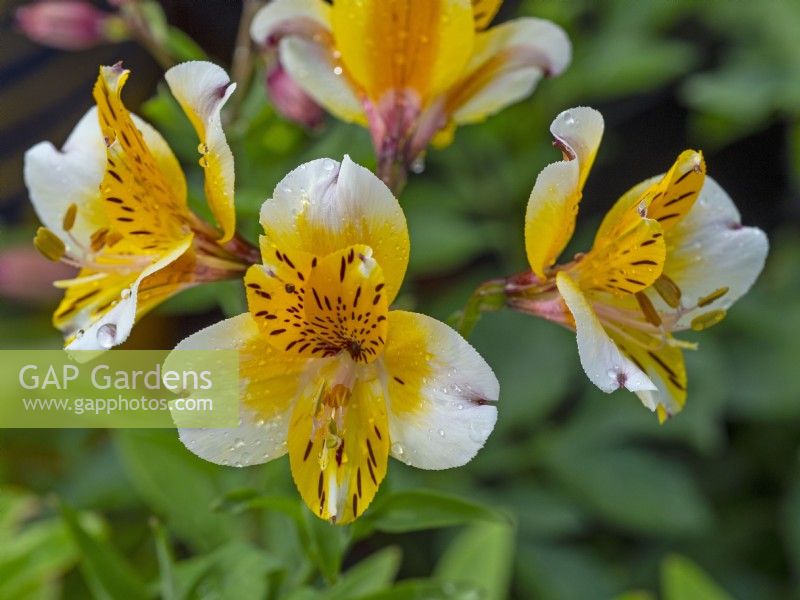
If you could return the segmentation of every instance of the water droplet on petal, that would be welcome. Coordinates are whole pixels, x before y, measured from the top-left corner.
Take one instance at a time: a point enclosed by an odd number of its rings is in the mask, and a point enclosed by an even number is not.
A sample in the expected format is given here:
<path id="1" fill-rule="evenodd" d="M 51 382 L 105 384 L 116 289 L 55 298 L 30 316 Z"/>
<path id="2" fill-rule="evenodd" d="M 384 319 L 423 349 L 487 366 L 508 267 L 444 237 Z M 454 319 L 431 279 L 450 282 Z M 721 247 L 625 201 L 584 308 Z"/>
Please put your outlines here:
<path id="1" fill-rule="evenodd" d="M 394 455 L 401 456 L 404 454 L 405 450 L 403 446 L 398 442 L 396 442 L 391 445 L 391 450 Z"/>
<path id="2" fill-rule="evenodd" d="M 96 336 L 97 341 L 100 346 L 105 349 L 110 349 L 116 344 L 117 329 L 116 324 L 108 323 L 101 326 L 98 330 Z"/>
<path id="3" fill-rule="evenodd" d="M 125 288 L 121 291 L 120 295 L 122 299 L 126 299 L 130 297 L 131 293 L 131 289 L 129 288 Z"/>
<path id="4" fill-rule="evenodd" d="M 416 174 L 420 174 L 424 172 L 426 167 L 426 164 L 424 155 L 420 155 L 415 159 L 412 162 L 410 166 L 411 171 Z"/>

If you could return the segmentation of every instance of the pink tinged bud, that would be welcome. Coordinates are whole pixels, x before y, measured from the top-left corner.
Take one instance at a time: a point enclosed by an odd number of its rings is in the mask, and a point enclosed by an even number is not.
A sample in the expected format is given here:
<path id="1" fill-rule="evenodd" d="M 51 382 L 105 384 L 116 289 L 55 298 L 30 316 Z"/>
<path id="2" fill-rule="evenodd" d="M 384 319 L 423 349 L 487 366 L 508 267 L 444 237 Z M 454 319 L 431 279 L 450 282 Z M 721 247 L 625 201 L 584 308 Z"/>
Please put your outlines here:
<path id="1" fill-rule="evenodd" d="M 34 249 L 27 245 L 23 247 L 11 247 L 0 250 L 0 297 L 21 301 L 36 302 L 48 304 L 63 295 L 63 291 L 53 286 L 54 281 L 75 277 L 75 270 L 61 263 L 50 262 L 44 258 Z"/>
<path id="2" fill-rule="evenodd" d="M 282 66 L 278 65 L 268 73 L 266 81 L 268 93 L 277 111 L 284 117 L 310 129 L 314 129 L 322 124 L 324 117 L 324 111 L 295 81 L 285 70 Z"/>
<path id="3" fill-rule="evenodd" d="M 109 26 L 118 19 L 115 15 L 99 10 L 89 3 L 78 0 L 43 0 L 17 8 L 16 19 L 18 27 L 32 40 L 43 45 L 64 50 L 83 50 L 109 40 L 107 33 L 110 29 L 119 29 Z M 116 34 L 113 38 L 120 38 Z"/>

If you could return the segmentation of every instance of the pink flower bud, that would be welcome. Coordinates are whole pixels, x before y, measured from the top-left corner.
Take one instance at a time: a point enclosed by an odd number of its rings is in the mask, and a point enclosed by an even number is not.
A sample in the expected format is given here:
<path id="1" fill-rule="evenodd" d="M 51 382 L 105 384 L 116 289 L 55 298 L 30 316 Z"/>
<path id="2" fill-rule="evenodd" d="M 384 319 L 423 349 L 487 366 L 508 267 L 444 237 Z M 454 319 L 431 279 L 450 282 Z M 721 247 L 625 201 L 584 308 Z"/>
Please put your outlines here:
<path id="1" fill-rule="evenodd" d="M 109 19 L 114 19 L 115 15 L 99 10 L 89 3 L 79 0 L 43 0 L 17 8 L 16 19 L 18 27 L 32 40 L 43 45 L 64 50 L 83 50 L 108 40 L 106 32 Z"/>
<path id="2" fill-rule="evenodd" d="M 305 92 L 285 70 L 281 65 L 278 65 L 268 73 L 266 80 L 267 91 L 277 111 L 286 118 L 310 129 L 314 129 L 322 124 L 324 117 L 323 109 Z"/>

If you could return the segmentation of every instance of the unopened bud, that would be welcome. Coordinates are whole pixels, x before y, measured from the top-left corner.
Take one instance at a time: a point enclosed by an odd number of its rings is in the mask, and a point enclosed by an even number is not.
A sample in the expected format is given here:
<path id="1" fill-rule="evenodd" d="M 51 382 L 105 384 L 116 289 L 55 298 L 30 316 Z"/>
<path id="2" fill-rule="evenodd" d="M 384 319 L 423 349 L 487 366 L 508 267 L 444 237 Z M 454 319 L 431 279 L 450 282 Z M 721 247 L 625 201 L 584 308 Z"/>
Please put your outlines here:
<path id="1" fill-rule="evenodd" d="M 15 14 L 18 27 L 32 40 L 43 45 L 63 50 L 81 50 L 90 48 L 104 42 L 119 41 L 127 38 L 127 29 L 121 19 L 115 15 L 98 9 L 90 3 L 79 0 L 41 0 L 18 8 Z"/>
<path id="2" fill-rule="evenodd" d="M 266 79 L 266 85 L 268 93 L 277 111 L 284 117 L 310 129 L 314 129 L 322 124 L 324 117 L 324 111 L 297 83 L 285 70 L 282 66 L 278 65 L 269 72 Z"/>

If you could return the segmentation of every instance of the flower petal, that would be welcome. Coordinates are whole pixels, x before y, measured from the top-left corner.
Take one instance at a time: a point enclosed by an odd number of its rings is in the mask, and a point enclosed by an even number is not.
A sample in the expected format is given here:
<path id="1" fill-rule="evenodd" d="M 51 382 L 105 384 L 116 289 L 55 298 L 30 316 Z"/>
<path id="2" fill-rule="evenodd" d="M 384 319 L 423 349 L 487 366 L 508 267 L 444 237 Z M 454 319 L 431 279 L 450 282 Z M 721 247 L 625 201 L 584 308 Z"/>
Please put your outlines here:
<path id="1" fill-rule="evenodd" d="M 621 197 L 606 215 L 595 237 L 595 245 L 601 240 L 617 238 L 629 229 L 637 225 L 642 216 L 658 221 L 665 232 L 679 222 L 692 208 L 705 179 L 706 166 L 701 153 L 693 150 L 687 150 L 680 155 L 668 172 L 635 186 Z"/>
<path id="2" fill-rule="evenodd" d="M 697 200 L 689 213 L 667 233 L 668 252 L 664 272 L 681 290 L 681 301 L 684 306 L 694 306 L 701 300 L 710 296 L 719 290 L 728 289 L 723 295 L 704 306 L 690 311 L 682 316 L 678 324 L 678 328 L 687 328 L 693 319 L 705 312 L 712 310 L 725 310 L 749 290 L 762 270 L 768 253 L 768 240 L 763 231 L 754 227 L 742 227 L 739 213 L 731 199 L 718 183 L 707 176 L 704 185 Z M 671 311 L 662 300 L 653 294 L 652 299 L 662 311 Z"/>
<path id="3" fill-rule="evenodd" d="M 389 446 L 386 407 L 381 386 L 377 380 L 365 381 L 357 380 L 350 393 L 341 385 L 332 384 L 323 373 L 314 395 L 301 398 L 297 403 L 293 412 L 288 435 L 290 461 L 293 479 L 308 507 L 321 518 L 340 524 L 349 523 L 363 513 L 374 497 L 387 469 Z"/>
<path id="4" fill-rule="evenodd" d="M 499 10 L 502 4 L 503 0 L 472 0 L 473 12 L 473 16 L 475 24 L 475 29 L 479 31 L 488 27 L 492 20 Z"/>
<path id="5" fill-rule="evenodd" d="M 471 55 L 474 36 L 474 22 L 470 0 L 396 0 L 389 2 L 382 0 L 338 0 L 333 4 L 332 21 L 336 47 L 347 71 L 373 102 L 378 102 L 388 91 L 415 91 L 422 103 L 447 89 L 457 80 Z"/>
<path id="6" fill-rule="evenodd" d="M 236 87 L 223 69 L 209 62 L 193 61 L 180 64 L 168 70 L 164 76 L 172 93 L 181 105 L 196 131 L 203 149 L 201 161 L 205 171 L 205 194 L 210 207 L 223 232 L 220 242 L 228 242 L 235 233 L 234 185 L 234 160 L 222 128 L 220 113 L 224 105 Z"/>
<path id="7" fill-rule="evenodd" d="M 205 460 L 218 464 L 232 466 L 244 466 L 264 463 L 285 454 L 291 408 L 300 388 L 300 375 L 307 365 L 305 360 L 278 352 L 267 343 L 249 314 L 242 314 L 215 324 L 192 335 L 178 344 L 175 350 L 214 349 L 239 351 L 239 371 L 243 393 L 240 399 L 240 425 L 235 428 L 179 428 L 180 439 L 189 450 Z"/>
<path id="8" fill-rule="evenodd" d="M 162 172 L 159 163 L 144 141 L 143 135 L 122 101 L 121 94 L 130 72 L 118 64 L 111 67 L 102 66 L 92 94 L 97 104 L 100 126 L 107 145 L 107 167 L 100 189 L 110 229 L 124 237 L 131 253 L 156 254 L 169 251 L 175 243 L 183 238 L 189 216 L 185 194 L 185 181 L 181 178 L 177 180 L 166 177 L 176 169 L 173 161 L 167 172 Z M 105 245 L 105 234 L 99 235 L 99 248 Z M 163 144 L 156 143 L 157 149 L 163 154 Z M 161 163 L 170 162 L 162 156 Z"/>
<path id="9" fill-rule="evenodd" d="M 669 340 L 660 347 L 655 349 L 647 349 L 622 339 L 620 336 L 612 335 L 617 346 L 646 374 L 656 387 L 656 390 L 639 390 L 635 392 L 645 406 L 657 414 L 661 422 L 681 411 L 685 404 L 687 393 L 687 376 L 682 352 L 680 348 L 669 345 Z"/>
<path id="10" fill-rule="evenodd" d="M 571 61 L 571 46 L 568 38 L 562 29 L 549 21 L 532 18 L 521 18 L 500 25 L 476 36 L 475 50 L 464 75 L 446 95 L 446 111 L 458 123 L 468 123 L 477 122 L 530 95 L 538 82 L 544 76 L 554 76 L 560 74 Z"/>
<path id="11" fill-rule="evenodd" d="M 291 80 L 303 89 L 312 99 L 341 120 L 366 125 L 367 121 L 357 94 L 348 77 L 344 75 L 341 65 L 334 55 L 330 5 L 320 0 L 274 0 L 258 11 L 251 27 L 251 37 L 259 44 L 269 49 L 277 45 L 279 62 Z"/>
<path id="12" fill-rule="evenodd" d="M 332 51 L 328 46 L 297 37 L 287 37 L 279 43 L 279 53 L 281 64 L 294 81 L 315 101 L 336 117 L 344 121 L 367 125 L 367 118 L 357 93 L 347 76 L 343 72 Z"/>
<path id="13" fill-rule="evenodd" d="M 575 321 L 579 357 L 584 370 L 591 382 L 608 394 L 622 387 L 635 392 L 658 389 L 647 375 L 628 358 L 624 356 L 618 347 L 606 332 L 577 283 L 567 274 L 562 271 L 557 274 L 556 282 L 559 291 Z"/>
<path id="14" fill-rule="evenodd" d="M 74 301 L 78 302 L 75 312 L 75 316 L 70 322 L 72 328 L 79 327 L 67 340 L 65 348 L 69 350 L 105 350 L 122 343 L 128 338 L 138 314 L 141 314 L 138 299 L 140 287 L 147 277 L 155 274 L 180 258 L 190 248 L 194 234 L 189 234 L 141 272 L 128 287 L 129 291 L 126 296 L 122 293 L 124 288 L 114 288 L 109 286 L 101 279 L 89 284 L 91 290 L 100 290 L 107 294 L 109 289 L 113 289 L 115 295 L 119 294 L 119 301 L 113 305 L 107 305 L 101 309 L 97 308 L 95 303 L 86 298 L 79 298 Z M 81 294 L 82 286 L 69 289 L 71 293 Z M 114 277 L 113 281 L 120 285 L 127 280 Z"/>
<path id="15" fill-rule="evenodd" d="M 499 384 L 490 367 L 468 342 L 447 325 L 424 315 L 392 310 L 389 314 L 389 335 L 383 359 L 386 372 L 386 386 L 389 409 L 389 424 L 393 456 L 409 465 L 426 469 L 442 469 L 460 466 L 471 460 L 485 443 L 496 422 L 497 410 L 494 404 L 499 394 Z"/>
<path id="16" fill-rule="evenodd" d="M 310 40 L 317 36 L 330 36 L 331 25 L 330 20 L 331 6 L 322 0 L 273 0 L 257 12 L 251 24 L 250 33 L 253 40 L 258 44 L 264 46 L 269 46 L 287 36 L 301 36 Z"/>
<path id="17" fill-rule="evenodd" d="M 60 151 L 48 142 L 38 143 L 26 152 L 24 160 L 24 178 L 34 209 L 43 225 L 58 235 L 66 244 L 68 251 L 75 251 L 74 245 L 62 228 L 63 219 L 70 205 L 74 204 L 79 207 L 71 234 L 82 244 L 88 246 L 91 233 L 107 225 L 107 217 L 101 201 L 99 188 L 106 168 L 106 148 L 98 122 L 97 109 L 93 107 L 81 118 Z"/>
<path id="18" fill-rule="evenodd" d="M 552 123 L 551 130 L 557 145 L 565 155 L 565 160 L 548 165 L 538 176 L 527 206 L 525 229 L 526 251 L 531 268 L 538 277 L 545 278 L 545 272 L 556 260 L 572 236 L 575 226 L 575 221 L 584 183 L 593 163 L 603 132 L 603 117 L 598 111 L 584 106 L 562 112 Z"/>
<path id="19" fill-rule="evenodd" d="M 387 303 L 393 301 L 402 283 L 409 257 L 409 239 L 405 218 L 399 204 L 386 186 L 373 173 L 354 163 L 346 155 L 341 164 L 331 159 L 319 159 L 302 165 L 290 173 L 277 185 L 272 199 L 265 202 L 261 211 L 261 223 L 270 242 L 291 256 L 298 251 L 317 256 L 323 256 L 354 245 L 364 244 L 372 248 L 374 258 L 381 267 L 385 278 Z"/>
<path id="20" fill-rule="evenodd" d="M 249 308 L 265 337 L 277 350 L 312 358 L 326 358 L 346 351 L 355 362 L 370 363 L 382 352 L 386 337 L 388 305 L 383 291 L 384 283 L 380 267 L 372 257 L 370 248 L 362 245 L 349 247 L 319 259 L 305 255 L 295 254 L 291 257 L 276 249 L 273 255 L 265 254 L 265 264 L 251 267 L 245 278 Z"/>

